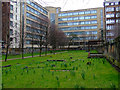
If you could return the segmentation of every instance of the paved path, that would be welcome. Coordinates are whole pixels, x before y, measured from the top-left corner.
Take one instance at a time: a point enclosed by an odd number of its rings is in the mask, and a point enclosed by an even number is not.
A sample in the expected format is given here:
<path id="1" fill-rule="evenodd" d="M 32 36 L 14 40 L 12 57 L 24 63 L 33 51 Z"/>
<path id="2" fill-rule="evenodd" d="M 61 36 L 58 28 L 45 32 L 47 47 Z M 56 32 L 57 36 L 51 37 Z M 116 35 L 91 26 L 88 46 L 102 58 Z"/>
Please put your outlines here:
<path id="1" fill-rule="evenodd" d="M 22 59 L 22 58 L 15 58 L 11 59 L 7 59 L 7 60 L 11 60 Z M 58 52 L 54 54 L 57 54 L 67 52 L 69 51 L 65 51 L 63 52 Z M 23 58 L 29 58 L 32 57 L 32 56 L 28 56 L 26 57 Z M 38 57 L 40 55 L 36 55 L 34 56 L 33 57 Z M 54 55 L 52 54 L 46 54 L 49 55 Z M 1 61 L 6 61 L 4 60 L 0 60 Z M 46 55 L 42 55 L 40 56 L 44 56 Z"/>

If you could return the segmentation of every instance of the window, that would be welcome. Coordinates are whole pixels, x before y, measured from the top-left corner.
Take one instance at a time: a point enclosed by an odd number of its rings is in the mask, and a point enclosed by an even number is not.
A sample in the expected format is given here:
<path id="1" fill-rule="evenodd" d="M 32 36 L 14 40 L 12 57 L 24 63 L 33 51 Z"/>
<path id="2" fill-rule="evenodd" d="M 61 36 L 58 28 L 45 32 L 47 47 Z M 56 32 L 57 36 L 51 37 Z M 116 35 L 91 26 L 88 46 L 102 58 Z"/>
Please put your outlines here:
<path id="1" fill-rule="evenodd" d="M 14 27 L 13 26 L 13 22 L 11 21 L 10 21 L 10 26 Z"/>
<path id="2" fill-rule="evenodd" d="M 84 19 L 84 16 L 80 16 L 82 17 L 79 17 L 79 19 Z"/>
<path id="3" fill-rule="evenodd" d="M 91 24 L 96 24 L 97 23 L 96 19 L 95 21 L 91 21 Z"/>
<path id="4" fill-rule="evenodd" d="M 10 38 L 10 41 L 13 41 L 13 38 Z"/>
<path id="5" fill-rule="evenodd" d="M 15 27 L 17 28 L 17 23 L 15 23 Z"/>
<path id="6" fill-rule="evenodd" d="M 90 11 L 85 11 L 85 14 L 90 14 Z"/>
<path id="7" fill-rule="evenodd" d="M 113 11 L 114 11 L 114 7 L 107 7 L 106 10 L 106 12 Z"/>
<path id="8" fill-rule="evenodd" d="M 78 15 L 78 12 L 74 12 L 73 15 Z"/>
<path id="9" fill-rule="evenodd" d="M 10 29 L 10 35 L 13 35 L 13 29 Z"/>
<path id="10" fill-rule="evenodd" d="M 96 10 L 92 10 L 91 13 L 91 14 L 96 13 L 98 12 Z"/>
<path id="11" fill-rule="evenodd" d="M 72 13 L 68 13 L 68 15 L 74 15 Z"/>
<path id="12" fill-rule="evenodd" d="M 90 17 L 92 18 L 91 19 L 97 18 L 97 16 L 95 15 Z"/>
<path id="13" fill-rule="evenodd" d="M 120 7 L 116 7 L 116 11 L 119 11 L 120 9 Z"/>
<path id="14" fill-rule="evenodd" d="M 109 19 L 105 22 L 108 24 L 113 23 L 115 23 L 115 20 L 113 19 Z"/>
<path id="15" fill-rule="evenodd" d="M 114 3 L 111 3 L 111 5 L 114 5 Z"/>
<path id="16" fill-rule="evenodd" d="M 26 44 L 30 44 L 31 42 L 32 41 L 28 40 L 27 39 Z"/>
<path id="17" fill-rule="evenodd" d="M 120 13 L 118 13 L 117 12 L 116 17 L 120 17 Z"/>
<path id="18" fill-rule="evenodd" d="M 90 21 L 85 21 L 85 24 L 90 24 Z"/>
<path id="19" fill-rule="evenodd" d="M 15 35 L 17 36 L 17 31 L 15 31 Z"/>
<path id="20" fill-rule="evenodd" d="M 78 17 L 74 17 L 74 20 L 78 20 Z"/>
<path id="21" fill-rule="evenodd" d="M 105 3 L 105 6 L 108 6 L 109 4 L 110 3 Z"/>
<path id="22" fill-rule="evenodd" d="M 13 5 L 10 5 L 10 10 L 13 10 Z"/>
<path id="23" fill-rule="evenodd" d="M 90 19 L 90 16 L 85 16 L 85 19 Z"/>
<path id="24" fill-rule="evenodd" d="M 61 14 L 58 14 L 58 16 L 61 16 Z"/>
<path id="25" fill-rule="evenodd" d="M 84 21 L 81 21 L 80 24 L 84 24 Z"/>
<path id="26" fill-rule="evenodd" d="M 72 20 L 72 18 L 68 18 L 68 22 L 70 20 Z"/>
<path id="27" fill-rule="evenodd" d="M 17 38 L 15 38 L 15 43 L 17 43 Z"/>
<path id="28" fill-rule="evenodd" d="M 57 13 L 59 13 L 59 9 L 57 7 L 56 12 Z"/>
<path id="29" fill-rule="evenodd" d="M 13 18 L 13 13 L 10 13 L 10 18 L 14 19 Z"/>
<path id="30" fill-rule="evenodd" d="M 114 16 L 113 12 L 112 14 L 106 14 L 106 16 L 107 18 L 114 17 Z"/>
<path id="31" fill-rule="evenodd" d="M 84 11 L 80 11 L 82 12 L 79 12 L 79 14 L 84 14 Z"/>
<path id="32" fill-rule="evenodd" d="M 16 9 L 16 14 L 17 12 L 17 7 Z"/>
<path id="33" fill-rule="evenodd" d="M 66 21 L 67 21 L 67 18 L 64 18 L 61 20 Z"/>
<path id="34" fill-rule="evenodd" d="M 115 1 L 115 5 L 118 5 L 120 3 L 116 2 Z"/>
<path id="35" fill-rule="evenodd" d="M 17 19 L 17 14 L 16 16 L 16 21 Z"/>

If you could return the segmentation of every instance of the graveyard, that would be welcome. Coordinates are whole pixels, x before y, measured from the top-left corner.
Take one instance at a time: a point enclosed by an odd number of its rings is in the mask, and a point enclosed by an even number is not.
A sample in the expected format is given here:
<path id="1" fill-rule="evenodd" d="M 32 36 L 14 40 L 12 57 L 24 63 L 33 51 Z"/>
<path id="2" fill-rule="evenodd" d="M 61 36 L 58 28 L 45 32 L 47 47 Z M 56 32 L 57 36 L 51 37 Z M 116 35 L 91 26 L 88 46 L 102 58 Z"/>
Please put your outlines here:
<path id="1" fill-rule="evenodd" d="M 8 60 L 7 62 L 2 62 L 2 84 L 3 88 L 118 88 L 118 71 L 103 57 L 101 58 L 97 57 L 92 58 L 88 58 L 88 52 L 87 52 L 84 50 L 70 50 L 65 52 L 56 54 L 51 54 L 46 56 L 25 58 L 25 59 Z M 96 53 L 98 52 L 94 50 L 90 52 Z"/>

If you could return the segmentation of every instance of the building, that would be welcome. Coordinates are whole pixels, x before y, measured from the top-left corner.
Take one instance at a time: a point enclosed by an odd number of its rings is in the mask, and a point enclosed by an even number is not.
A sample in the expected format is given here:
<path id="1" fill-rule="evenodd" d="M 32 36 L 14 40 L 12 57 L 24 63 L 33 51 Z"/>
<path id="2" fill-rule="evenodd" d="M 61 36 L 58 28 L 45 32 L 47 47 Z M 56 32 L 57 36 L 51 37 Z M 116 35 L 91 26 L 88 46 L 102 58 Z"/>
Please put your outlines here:
<path id="1" fill-rule="evenodd" d="M 32 47 L 32 42 L 34 45 L 34 47 L 39 47 L 37 46 L 41 44 L 40 43 L 41 37 L 44 42 L 45 40 L 46 31 L 48 30 L 48 18 L 49 14 L 47 9 L 41 6 L 41 5 L 34 1 L 31 1 L 27 0 L 27 2 L 22 2 L 21 11 L 21 41 L 24 40 L 24 48 L 31 47 Z"/>
<path id="2" fill-rule="evenodd" d="M 10 2 L 2 2 L 2 42 L 3 40 L 2 46 L 5 47 L 5 46 L 8 41 L 10 36 L 9 37 L 10 23 Z"/>
<path id="3" fill-rule="evenodd" d="M 3 45 L 4 43 L 3 48 L 5 45 L 5 43 L 9 42 L 10 46 L 10 48 L 19 48 L 20 40 L 20 4 L 19 0 L 16 1 L 12 0 L 13 1 L 3 2 L 2 3 L 2 38 L 4 42 Z"/>
<path id="4" fill-rule="evenodd" d="M 58 22 L 58 15 L 61 10 L 61 8 L 59 7 L 54 7 L 48 6 L 50 7 L 46 7 L 44 8 L 48 9 L 49 13 L 49 17 L 50 21 L 52 24 L 56 24 L 57 26 Z"/>
<path id="5" fill-rule="evenodd" d="M 109 41 L 114 39 L 115 35 L 115 33 L 117 29 L 115 29 L 115 25 L 119 22 L 120 22 L 120 0 L 117 0 L 113 2 L 114 1 L 109 0 L 105 0 L 104 3 L 105 18 L 104 21 L 105 21 L 106 31 L 106 40 Z"/>
<path id="6" fill-rule="evenodd" d="M 74 34 L 78 36 L 75 39 L 74 37 L 74 41 L 73 45 L 75 46 L 76 44 L 76 46 L 81 45 L 82 42 L 88 42 L 90 40 L 100 40 L 104 39 L 104 21 L 103 23 L 104 16 L 103 18 L 104 14 L 104 8 L 100 7 L 101 8 L 94 8 L 86 9 L 76 10 L 64 11 L 60 11 L 60 10 L 59 6 L 58 8 L 50 7 L 46 7 L 50 12 L 50 16 L 52 19 L 50 20 L 54 20 L 55 18 L 55 21 L 54 21 L 57 26 L 58 24 L 59 30 L 61 30 L 68 36 Z"/>
<path id="7" fill-rule="evenodd" d="M 20 0 L 14 0 L 10 1 L 10 48 L 19 48 L 20 46 Z"/>

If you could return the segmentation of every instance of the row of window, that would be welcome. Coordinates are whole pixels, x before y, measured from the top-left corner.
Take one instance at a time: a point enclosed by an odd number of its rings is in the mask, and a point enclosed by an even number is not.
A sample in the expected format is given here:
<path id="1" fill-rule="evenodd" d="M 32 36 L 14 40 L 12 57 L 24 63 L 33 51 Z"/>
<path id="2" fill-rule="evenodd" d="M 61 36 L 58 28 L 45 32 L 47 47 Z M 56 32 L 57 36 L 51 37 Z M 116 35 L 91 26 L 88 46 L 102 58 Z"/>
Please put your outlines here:
<path id="1" fill-rule="evenodd" d="M 106 12 L 108 12 L 115 11 L 115 8 L 117 12 L 118 11 L 120 11 L 120 7 L 115 7 L 117 8 L 113 7 L 106 7 Z"/>
<path id="2" fill-rule="evenodd" d="M 114 25 L 109 25 L 105 28 L 108 30 L 110 30 L 114 29 Z"/>
<path id="3" fill-rule="evenodd" d="M 114 36 L 114 34 L 110 32 L 107 32 L 106 36 Z"/>
<path id="4" fill-rule="evenodd" d="M 30 20 L 27 19 L 26 22 L 28 24 L 32 25 L 32 26 L 40 28 L 44 30 L 47 30 L 47 27 L 39 24 Z"/>
<path id="5" fill-rule="evenodd" d="M 97 36 L 90 36 L 88 37 L 77 37 L 72 40 L 96 40 L 97 38 Z"/>
<path id="6" fill-rule="evenodd" d="M 91 15 L 93 16 L 85 16 L 75 17 L 63 18 L 59 18 L 58 21 L 65 21 L 76 20 L 80 20 L 89 19 L 93 19 L 98 17 L 95 15 Z"/>
<path id="7" fill-rule="evenodd" d="M 27 33 L 26 36 L 26 38 L 31 38 L 40 40 L 41 36 L 32 34 Z"/>
<path id="8" fill-rule="evenodd" d="M 59 28 L 59 29 L 64 31 L 65 30 L 79 30 L 92 29 L 97 29 L 97 26 L 82 26 L 78 27 L 71 27 Z"/>
<path id="9" fill-rule="evenodd" d="M 41 24 L 46 24 L 48 23 L 43 20 L 29 13 L 26 13 L 27 17 L 28 17 L 37 21 L 43 23 Z"/>
<path id="10" fill-rule="evenodd" d="M 96 24 L 97 22 L 97 20 L 92 20 L 94 21 L 85 21 L 73 22 L 69 22 L 59 23 L 59 26 L 66 26 L 77 25 L 90 24 Z"/>
<path id="11" fill-rule="evenodd" d="M 115 17 L 115 14 L 113 13 L 109 14 L 106 14 L 107 19 L 108 18 Z M 116 17 L 120 17 L 120 13 L 116 13 Z"/>
<path id="12" fill-rule="evenodd" d="M 28 5 L 29 4 L 40 11 L 47 15 L 48 15 L 48 12 L 40 7 L 40 6 L 37 5 L 32 2 L 29 1 L 31 0 L 27 0 Z"/>
<path id="13" fill-rule="evenodd" d="M 72 35 L 70 34 L 81 35 L 86 35 L 93 34 L 91 35 L 96 34 L 97 34 L 97 31 L 83 31 L 79 32 L 65 32 L 66 35 Z"/>
<path id="14" fill-rule="evenodd" d="M 106 1 L 105 6 L 114 5 L 119 5 L 120 3 L 120 2 L 113 2 L 109 3 L 111 2 L 107 2 Z"/>
<path id="15" fill-rule="evenodd" d="M 27 25 L 26 30 L 34 33 L 45 34 L 45 32 L 39 29 L 35 29 L 31 28 L 28 26 Z"/>
<path id="16" fill-rule="evenodd" d="M 32 40 L 26 40 L 26 44 L 31 44 L 32 42 Z M 33 41 L 34 45 L 38 45 L 39 43 L 39 41 Z"/>
<path id="17" fill-rule="evenodd" d="M 88 14 L 92 14 L 97 13 L 97 10 L 92 10 L 88 11 L 82 11 L 76 12 L 64 13 L 59 14 L 58 16 L 68 16 L 75 15 Z"/>
<path id="18" fill-rule="evenodd" d="M 106 19 L 106 24 L 110 24 L 115 23 L 115 20 L 113 19 L 108 19 L 107 21 Z"/>
<path id="19" fill-rule="evenodd" d="M 41 17 L 46 18 L 48 17 L 44 15 L 36 10 L 35 10 L 32 8 L 28 6 L 27 7 L 26 6 L 27 10 Z"/>

